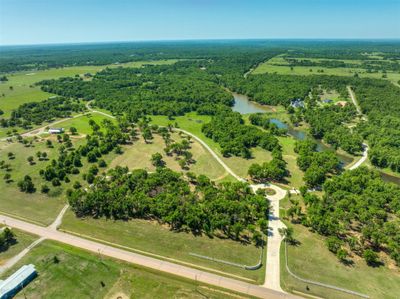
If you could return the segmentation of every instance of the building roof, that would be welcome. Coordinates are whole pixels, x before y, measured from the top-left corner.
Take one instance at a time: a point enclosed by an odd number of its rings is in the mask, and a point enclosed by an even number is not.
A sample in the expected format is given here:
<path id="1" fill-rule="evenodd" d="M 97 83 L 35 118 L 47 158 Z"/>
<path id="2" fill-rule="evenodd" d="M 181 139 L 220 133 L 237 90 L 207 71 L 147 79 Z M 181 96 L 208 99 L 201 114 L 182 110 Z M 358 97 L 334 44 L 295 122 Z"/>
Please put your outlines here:
<path id="1" fill-rule="evenodd" d="M 299 98 L 297 99 L 292 100 L 290 105 L 295 108 L 302 107 L 306 106 L 304 105 L 304 101 L 301 99 Z"/>
<path id="2" fill-rule="evenodd" d="M 2 298 L 7 294 L 18 288 L 19 288 L 25 283 L 27 279 L 31 278 L 32 276 L 36 274 L 36 270 L 34 265 L 32 264 L 28 264 L 30 265 L 25 265 L 20 268 L 5 280 L 4 281 L 0 281 L 0 298 Z"/>

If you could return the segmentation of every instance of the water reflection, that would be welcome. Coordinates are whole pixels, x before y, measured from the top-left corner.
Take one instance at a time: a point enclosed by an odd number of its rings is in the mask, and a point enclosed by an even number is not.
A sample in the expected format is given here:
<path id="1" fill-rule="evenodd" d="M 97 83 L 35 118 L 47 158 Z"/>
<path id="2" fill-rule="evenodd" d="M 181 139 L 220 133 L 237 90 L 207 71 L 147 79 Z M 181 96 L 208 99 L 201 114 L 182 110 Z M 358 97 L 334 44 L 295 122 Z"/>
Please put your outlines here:
<path id="1" fill-rule="evenodd" d="M 235 103 L 232 109 L 242 114 L 257 113 L 264 113 L 272 111 L 270 107 L 263 105 L 259 104 L 249 100 L 247 96 L 235 93 L 233 93 Z M 332 148 L 324 144 L 319 140 L 315 139 L 311 136 L 308 135 L 305 131 L 297 129 L 285 123 L 280 120 L 275 118 L 271 118 L 270 121 L 275 124 L 279 128 L 286 129 L 289 135 L 298 140 L 304 140 L 307 138 L 312 138 L 317 144 L 317 150 L 320 151 L 327 151 L 325 150 L 333 151 Z M 381 176 L 384 181 L 391 182 L 400 185 L 400 177 L 393 176 L 389 174 L 384 173 L 378 170 Z M 350 157 L 336 153 L 343 167 L 351 163 L 354 160 Z"/>
<path id="2" fill-rule="evenodd" d="M 247 96 L 235 93 L 233 93 L 235 103 L 232 109 L 242 114 L 255 113 L 260 113 L 271 112 L 271 109 L 269 107 L 261 105 L 249 100 Z M 302 130 L 297 129 L 285 123 L 280 120 L 275 118 L 271 118 L 271 122 L 275 124 L 279 128 L 286 129 L 289 135 L 298 140 L 304 140 L 307 138 L 312 138 L 317 144 L 317 150 L 320 151 L 327 151 L 325 150 L 333 151 L 332 148 L 324 144 L 320 141 L 308 135 Z M 347 156 L 336 153 L 343 167 L 349 164 L 354 160 L 352 158 Z"/>

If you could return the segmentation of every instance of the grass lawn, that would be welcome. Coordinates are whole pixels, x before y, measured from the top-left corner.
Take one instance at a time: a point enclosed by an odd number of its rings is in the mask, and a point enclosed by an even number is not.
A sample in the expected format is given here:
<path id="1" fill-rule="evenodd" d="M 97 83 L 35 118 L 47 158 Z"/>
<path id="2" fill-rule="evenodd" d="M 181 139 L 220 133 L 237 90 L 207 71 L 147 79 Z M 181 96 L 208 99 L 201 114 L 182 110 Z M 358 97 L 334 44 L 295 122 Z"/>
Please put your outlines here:
<path id="1" fill-rule="evenodd" d="M 350 100 L 348 99 L 341 98 L 340 94 L 335 90 L 325 90 L 325 88 L 322 92 L 321 96 L 320 94 L 320 99 L 321 101 L 329 99 L 333 101 L 333 103 L 336 103 L 340 101 L 346 101 Z"/>
<path id="2" fill-rule="evenodd" d="M 249 159 L 245 159 L 240 157 L 233 156 L 228 158 L 222 156 L 220 150 L 220 146 L 215 142 L 211 139 L 206 137 L 201 131 L 202 124 L 209 122 L 212 118 L 210 116 L 198 115 L 195 113 L 189 113 L 185 115 L 176 117 L 173 121 L 169 120 L 166 116 L 150 116 L 153 124 L 156 124 L 165 126 L 169 124 L 173 124 L 177 123 L 180 128 L 190 132 L 200 138 L 215 151 L 230 168 L 238 175 L 242 177 L 247 177 L 247 172 L 250 165 L 254 163 L 262 163 L 272 160 L 271 153 L 260 148 L 252 148 L 251 150 L 253 158 Z"/>
<path id="3" fill-rule="evenodd" d="M 112 259 L 99 256 L 76 248 L 51 241 L 45 241 L 36 247 L 2 278 L 7 276 L 24 264 L 33 263 L 38 271 L 38 277 L 17 294 L 16 298 L 105 298 L 109 299 L 124 298 L 232 298 L 234 294 L 226 290 L 221 290 L 178 277 L 129 264 Z"/>
<path id="4" fill-rule="evenodd" d="M 61 229 L 92 237 L 101 240 L 114 243 L 135 249 L 194 264 L 237 275 L 251 279 L 259 283 L 263 282 L 265 269 L 263 268 L 254 271 L 246 270 L 241 268 L 214 262 L 189 255 L 194 253 L 208 256 L 232 262 L 248 265 L 254 265 L 258 262 L 261 248 L 257 248 L 253 245 L 245 245 L 235 241 L 224 239 L 220 239 L 216 237 L 212 239 L 206 236 L 195 236 L 191 233 L 170 231 L 168 227 L 146 220 L 137 219 L 128 221 L 117 221 L 102 219 L 77 219 L 72 211 L 68 211 L 65 216 L 62 224 Z"/>
<path id="5" fill-rule="evenodd" d="M 282 152 L 283 158 L 287 164 L 287 168 L 289 172 L 289 175 L 287 179 L 288 185 L 297 189 L 303 185 L 304 185 L 303 178 L 304 174 L 302 170 L 301 171 L 297 165 L 297 155 L 294 151 L 296 141 L 293 137 L 287 136 L 289 137 L 278 137 L 278 138 L 282 147 L 283 154 Z"/>
<path id="6" fill-rule="evenodd" d="M 85 186 L 82 176 L 90 166 L 85 157 L 82 157 L 83 167 L 80 168 L 80 173 L 75 175 L 69 174 L 70 183 L 62 182 L 62 185 L 58 187 L 53 187 L 51 183 L 46 181 L 40 176 L 39 171 L 44 168 L 50 163 L 52 159 L 57 159 L 60 145 L 56 140 L 56 136 L 45 134 L 43 137 L 33 142 L 33 147 L 26 147 L 22 144 L 18 142 L 9 143 L 4 141 L 0 143 L 0 159 L 11 165 L 12 170 L 10 171 L 12 182 L 7 183 L 3 178 L 6 173 L 6 169 L 0 169 L 0 188 L 2 191 L 0 195 L 0 212 L 7 213 L 17 216 L 42 225 L 49 225 L 55 218 L 66 202 L 65 194 L 65 190 L 72 187 L 72 185 L 75 181 L 79 181 Z M 20 191 L 17 185 L 18 181 L 23 179 L 26 174 L 31 177 L 36 189 L 35 193 L 25 193 Z M 71 139 L 75 147 L 85 143 L 83 136 L 72 136 Z M 108 165 L 117 156 L 113 151 L 107 155 L 102 157 Z M 47 153 L 47 161 L 39 161 L 35 154 L 39 151 Z M 48 194 L 41 193 L 41 186 L 44 184 L 51 188 Z M 55 148 L 47 148 L 45 142 L 47 139 L 51 140 Z M 30 165 L 27 161 L 28 156 L 33 156 L 35 164 Z M 80 126 L 77 131 L 84 134 L 89 132 L 84 130 L 85 126 Z M 9 151 L 15 154 L 15 159 L 9 159 L 8 156 Z M 69 121 L 78 121 L 80 118 L 68 120 Z M 99 121 L 102 116 L 96 115 Z"/>
<path id="7" fill-rule="evenodd" d="M 112 122 L 116 123 L 116 120 L 98 113 L 88 113 L 84 115 L 79 117 L 67 119 L 65 121 L 61 122 L 56 125 L 58 127 L 63 127 L 65 131 L 65 132 L 69 133 L 69 131 L 70 127 L 74 127 L 78 130 L 78 134 L 82 134 L 86 135 L 92 133 L 92 130 L 89 124 L 89 120 L 93 120 L 98 124 L 101 126 L 103 120 L 106 119 L 111 121 Z"/>
<path id="8" fill-rule="evenodd" d="M 390 269 L 386 266 L 382 266 L 378 268 L 369 267 L 364 260 L 358 258 L 354 258 L 355 263 L 350 266 L 346 266 L 339 262 L 335 255 L 328 250 L 325 244 L 325 238 L 317 234 L 311 232 L 304 226 L 297 224 L 293 224 L 287 222 L 285 224 L 294 228 L 294 237 L 300 242 L 300 246 L 288 246 L 288 255 L 289 267 L 291 271 L 300 277 L 348 289 L 368 295 L 372 298 L 386 299 L 397 299 L 400 292 L 400 273 L 399 269 Z M 287 271 L 285 265 L 284 244 L 281 247 L 281 284 L 284 289 L 289 291 L 296 290 L 305 293 L 328 298 L 357 298 L 354 296 L 345 294 L 345 293 L 304 283 L 291 276 Z M 305 290 L 308 284 L 309 290 Z"/>
<path id="9" fill-rule="evenodd" d="M 166 163 L 166 166 L 178 172 L 183 171 L 179 165 L 175 155 L 173 156 L 167 156 L 164 151 L 165 144 L 161 136 L 157 134 L 153 134 L 154 139 L 149 143 L 145 143 L 141 137 L 131 145 L 124 146 L 124 151 L 123 155 L 117 156 L 110 165 L 110 169 L 116 166 L 126 166 L 130 169 L 145 169 L 149 171 L 154 171 L 155 169 L 150 160 L 152 155 L 157 152 L 163 155 L 163 159 Z M 190 152 L 192 153 L 195 163 L 190 165 L 189 171 L 199 174 L 204 174 L 213 180 L 221 179 L 227 175 L 224 169 L 211 155 L 200 143 L 192 139 Z M 171 137 L 175 142 L 181 142 L 182 139 L 178 133 L 173 133 Z"/>
<path id="10" fill-rule="evenodd" d="M 37 141 L 33 143 L 34 147 L 26 147 L 20 143 L 14 142 L 10 144 L 3 142 L 0 143 L 0 159 L 11 165 L 12 171 L 10 171 L 12 182 L 7 184 L 3 178 L 6 172 L 3 168 L 0 171 L 0 187 L 1 191 L 0 198 L 0 212 L 10 213 L 20 217 L 27 218 L 33 221 L 46 225 L 52 222 L 64 204 L 64 200 L 63 196 L 57 196 L 51 197 L 47 195 L 40 193 L 40 187 L 44 182 L 39 175 L 39 170 L 45 167 L 52 159 L 57 157 L 57 152 L 58 144 L 53 142 L 56 148 L 48 149 L 43 141 Z M 30 175 L 36 188 L 36 192 L 31 194 L 20 192 L 17 183 L 26 175 Z M 48 161 L 38 161 L 35 155 L 37 151 L 46 152 L 48 155 Z M 33 156 L 36 164 L 30 166 L 27 160 L 27 156 Z M 15 154 L 15 159 L 10 160 L 7 155 L 9 151 Z M 52 185 L 47 183 L 48 186 Z"/>
<path id="11" fill-rule="evenodd" d="M 167 60 L 130 62 L 122 64 L 117 64 L 98 66 L 80 66 L 60 68 L 53 68 L 45 70 L 27 71 L 5 74 L 9 80 L 0 84 L 0 107 L 4 112 L 3 117 L 9 117 L 12 110 L 16 108 L 23 103 L 35 101 L 40 101 L 48 98 L 52 94 L 41 91 L 40 87 L 30 86 L 42 80 L 55 79 L 62 77 L 71 77 L 77 75 L 82 75 L 86 73 L 91 73 L 93 74 L 107 67 L 115 68 L 116 67 L 141 67 L 146 64 L 173 64 L 179 60 L 174 59 Z"/>
<path id="12" fill-rule="evenodd" d="M 33 235 L 16 229 L 12 229 L 12 231 L 15 235 L 15 237 L 16 243 L 11 245 L 10 247 L 5 250 L 0 250 L 0 266 L 4 264 L 7 260 L 18 254 L 20 252 L 27 247 L 39 237 Z"/>
<path id="13" fill-rule="evenodd" d="M 355 73 L 358 73 L 359 77 L 365 77 L 382 79 L 382 72 L 376 73 L 367 73 L 365 69 L 359 68 L 345 68 L 341 67 L 335 68 L 330 68 L 315 66 L 293 66 L 293 70 L 287 63 L 282 56 L 277 56 L 273 58 L 260 64 L 251 74 L 255 75 L 257 74 L 270 73 L 274 73 L 290 75 L 325 75 L 348 76 L 354 76 Z M 384 79 L 390 81 L 397 86 L 400 79 L 400 74 L 393 72 L 387 72 L 387 78 Z M 323 72 L 318 72 L 319 70 L 323 70 Z M 344 61 L 339 59 L 337 60 Z"/>

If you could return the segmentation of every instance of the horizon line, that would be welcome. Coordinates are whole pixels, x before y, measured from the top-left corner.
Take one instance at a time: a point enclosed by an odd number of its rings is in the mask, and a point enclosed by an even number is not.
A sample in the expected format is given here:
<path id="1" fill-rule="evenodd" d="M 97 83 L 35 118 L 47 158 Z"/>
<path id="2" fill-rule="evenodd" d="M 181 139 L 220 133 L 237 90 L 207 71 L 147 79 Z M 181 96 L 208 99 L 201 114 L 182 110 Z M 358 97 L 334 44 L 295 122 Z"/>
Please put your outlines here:
<path id="1" fill-rule="evenodd" d="M 276 37 L 272 38 L 205 38 L 161 39 L 149 39 L 127 40 L 119 40 L 99 41 L 77 42 L 72 41 L 60 42 L 29 43 L 13 44 L 0 44 L 0 47 L 8 47 L 31 46 L 49 46 L 72 45 L 81 45 L 102 44 L 125 43 L 140 43 L 169 42 L 177 42 L 200 41 L 365 41 L 376 42 L 387 41 L 400 41 L 400 37 L 391 37 L 387 38 L 373 37 L 364 38 L 356 37 L 330 37 L 326 38 L 316 37 Z"/>

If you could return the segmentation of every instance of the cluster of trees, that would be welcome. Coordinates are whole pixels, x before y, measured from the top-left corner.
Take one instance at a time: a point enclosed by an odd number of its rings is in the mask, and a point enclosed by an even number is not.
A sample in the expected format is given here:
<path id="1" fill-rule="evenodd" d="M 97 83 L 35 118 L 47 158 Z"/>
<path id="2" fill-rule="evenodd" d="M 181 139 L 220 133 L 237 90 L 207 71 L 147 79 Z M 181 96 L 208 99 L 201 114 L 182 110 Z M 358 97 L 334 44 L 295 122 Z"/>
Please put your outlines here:
<path id="1" fill-rule="evenodd" d="M 354 170 L 345 172 L 339 176 L 335 176 L 324 184 L 324 196 L 320 198 L 314 194 L 306 192 L 303 197 L 307 212 L 302 217 L 301 222 L 305 225 L 310 227 L 314 231 L 327 237 L 327 247 L 342 260 L 346 260 L 349 250 L 358 255 L 363 256 L 369 264 L 375 264 L 379 262 L 377 252 L 382 251 L 387 252 L 396 263 L 400 266 L 400 188 L 394 184 L 386 183 L 381 179 L 378 173 L 365 167 L 361 167 Z"/>
<path id="2" fill-rule="evenodd" d="M 315 138 L 322 139 L 336 148 L 340 148 L 352 154 L 362 151 L 362 136 L 356 132 L 353 132 L 343 124 L 352 120 L 357 116 L 356 110 L 351 104 L 344 107 L 334 105 L 321 107 L 319 100 L 319 94 L 322 88 L 329 90 L 335 90 L 339 92 L 341 96 L 348 97 L 346 87 L 348 81 L 346 77 L 324 76 L 299 76 L 268 74 L 263 75 L 249 76 L 246 79 L 239 76 L 231 76 L 226 78 L 226 85 L 230 88 L 238 92 L 246 94 L 253 100 L 263 104 L 274 105 L 284 105 L 291 114 L 291 119 L 295 125 L 303 120 L 307 121 L 310 125 L 310 132 Z M 253 116 L 252 123 L 269 128 L 268 120 L 262 118 L 262 116 Z M 305 104 L 303 108 L 295 109 L 290 105 L 293 100 L 297 100 L 304 101 Z"/>
<path id="3" fill-rule="evenodd" d="M 71 146 L 67 146 L 71 139 L 65 138 L 66 134 L 58 141 L 63 144 L 59 148 L 59 155 L 57 159 L 53 159 L 49 165 L 39 171 L 44 180 L 51 182 L 53 186 L 59 186 L 63 181 L 67 183 L 70 182 L 68 175 L 75 175 L 80 173 L 80 169 L 83 165 L 82 159 L 85 157 L 88 163 L 97 163 L 98 166 L 92 165 L 89 169 L 88 173 L 84 176 L 88 183 L 92 183 L 98 172 L 98 168 L 103 168 L 107 165 L 102 157 L 114 150 L 117 153 L 122 153 L 120 146 L 122 144 L 127 144 L 131 139 L 131 135 L 128 134 L 129 128 L 124 129 L 127 132 L 123 132 L 120 127 L 107 120 L 103 120 L 102 126 L 98 125 L 94 120 L 88 120 L 94 134 L 86 136 L 86 144 L 82 145 L 75 149 Z"/>
<path id="4" fill-rule="evenodd" d="M 318 139 L 322 139 L 332 146 L 336 149 L 340 147 L 345 151 L 351 154 L 355 154 L 361 152 L 363 149 L 362 145 L 363 139 L 361 135 L 355 132 L 351 132 L 351 130 L 343 125 L 343 123 L 349 122 L 355 118 L 357 114 L 354 105 L 347 105 L 343 107 L 332 105 L 330 106 L 307 108 L 304 113 L 304 118 L 310 125 L 310 132 L 312 136 Z"/>
<path id="5" fill-rule="evenodd" d="M 248 95 L 253 100 L 262 104 L 271 105 L 282 105 L 288 108 L 292 99 L 304 99 L 310 91 L 310 83 L 308 77 L 270 74 L 263 74 L 261 75 L 253 75 L 243 79 L 243 76 L 233 76 L 226 78 L 226 83 L 228 87 L 240 93 Z"/>
<path id="6" fill-rule="evenodd" d="M 368 121 L 359 125 L 358 130 L 368 141 L 370 147 L 369 156 L 371 163 L 376 166 L 383 168 L 388 167 L 396 172 L 400 172 L 400 89 L 389 82 L 375 79 L 365 79 L 356 81 L 353 85 L 359 103 L 362 110 L 368 117 Z"/>
<path id="7" fill-rule="evenodd" d="M 286 62 L 292 67 L 299 66 L 334 68 L 350 68 L 365 69 L 367 73 L 382 71 L 382 72 L 391 71 L 396 72 L 400 70 L 400 64 L 395 60 L 385 60 L 381 59 L 365 60 L 360 60 L 356 62 L 351 62 L 345 61 L 338 59 L 333 60 L 321 59 L 319 60 L 301 59 L 289 57 L 285 57 Z M 286 65 L 285 63 L 281 65 Z"/>
<path id="8" fill-rule="evenodd" d="M 7 227 L 0 229 L 0 252 L 7 250 L 9 246 L 13 245 L 16 241 L 15 236 L 11 229 Z"/>
<path id="9" fill-rule="evenodd" d="M 295 151 L 298 155 L 297 164 L 301 170 L 305 172 L 304 176 L 304 180 L 308 188 L 313 188 L 320 187 L 324 183 L 326 179 L 328 174 L 337 174 L 340 170 L 340 163 L 338 158 L 335 153 L 330 151 L 326 151 L 318 152 L 316 143 L 310 139 L 307 139 L 303 141 L 297 141 L 295 147 Z"/>
<path id="10" fill-rule="evenodd" d="M 37 190 L 36 189 L 33 182 L 32 183 L 32 179 L 29 175 L 25 175 L 23 179 L 19 181 L 18 182 L 18 186 L 21 192 L 29 193 L 33 193 Z"/>
<path id="11" fill-rule="evenodd" d="M 184 169 L 188 168 L 188 165 L 194 162 L 192 153 L 189 150 L 191 147 L 189 140 L 185 139 L 184 139 L 180 142 L 172 142 L 166 145 L 165 149 L 164 147 L 164 152 L 169 156 L 171 156 L 175 154 L 178 160 L 178 162 L 182 169 Z"/>
<path id="12" fill-rule="evenodd" d="M 206 137 L 211 138 L 221 146 L 221 153 L 225 156 L 235 155 L 236 156 L 241 156 L 245 158 L 251 158 L 251 153 L 250 148 L 258 146 L 266 150 L 271 151 L 275 149 L 280 150 L 280 146 L 277 138 L 273 134 L 261 130 L 253 126 L 244 125 L 244 121 L 238 112 L 233 112 L 229 109 L 220 109 L 212 118 L 212 120 L 208 123 L 203 125 L 202 130 Z"/>
<path id="13" fill-rule="evenodd" d="M 0 118 L 0 127 L 6 127 L 19 126 L 27 129 L 34 125 L 39 125 L 45 122 L 49 122 L 57 118 L 63 118 L 70 117 L 72 113 L 84 111 L 86 107 L 78 100 L 73 100 L 61 97 L 55 97 L 39 102 L 31 102 L 20 105 L 17 109 L 12 111 L 9 119 Z"/>
<path id="14" fill-rule="evenodd" d="M 267 216 L 269 206 L 263 195 L 253 193 L 246 183 L 224 183 L 220 185 L 216 185 L 203 175 L 197 177 L 191 173 L 190 179 L 165 167 L 158 167 L 155 173 L 149 173 L 144 170 L 133 170 L 130 174 L 127 168 L 117 167 L 108 172 L 106 177 L 99 177 L 95 179 L 92 188 L 86 191 L 81 190 L 69 191 L 68 200 L 73 210 L 78 217 L 90 216 L 95 218 L 102 217 L 117 219 L 128 219 L 133 218 L 154 219 L 169 225 L 172 230 L 187 230 L 197 234 L 220 235 L 237 240 L 252 240 L 258 244 L 262 241 L 261 231 L 267 231 Z"/>
<path id="15" fill-rule="evenodd" d="M 0 72 L 11 72 L 15 71 L 54 68 L 61 68 L 67 66 L 86 65 L 97 65 L 116 64 L 134 61 L 149 61 L 149 64 L 157 60 L 172 59 L 199 59 L 215 61 L 227 57 L 238 57 L 238 66 L 242 61 L 246 62 L 250 59 L 246 57 L 252 57 L 256 54 L 263 57 L 271 50 L 271 42 L 258 40 L 258 41 L 232 41 L 220 41 L 212 42 L 208 41 L 166 42 L 148 42 L 116 43 L 83 45 L 43 46 L 38 47 L 3 49 L 0 59 Z"/>
<path id="16" fill-rule="evenodd" d="M 171 117 L 198 110 L 202 113 L 208 113 L 218 104 L 229 106 L 233 105 L 233 96 L 213 81 L 213 77 L 196 66 L 195 62 L 179 62 L 173 65 L 151 66 L 143 68 L 108 68 L 96 74 L 91 81 L 84 81 L 79 78 L 63 78 L 56 80 L 49 80 L 40 82 L 43 90 L 68 97 L 81 98 L 88 100 L 94 100 L 97 106 L 111 111 L 115 114 L 126 114 L 131 121 L 136 121 L 144 115 L 166 115 Z"/>
<path id="17" fill-rule="evenodd" d="M 288 172 L 286 168 L 286 163 L 283 159 L 281 150 L 277 149 L 272 150 L 272 155 L 273 159 L 271 161 L 260 164 L 255 163 L 250 166 L 248 172 L 249 176 L 255 181 L 260 182 L 264 182 L 273 180 L 274 181 L 282 181 L 286 175 L 287 176 Z"/>
<path id="18" fill-rule="evenodd" d="M 275 135 L 282 136 L 286 135 L 287 133 L 287 129 L 283 128 L 279 128 L 276 124 L 272 122 L 270 118 L 264 114 L 260 113 L 250 114 L 249 119 L 250 123 L 253 125 L 259 126 Z"/>

